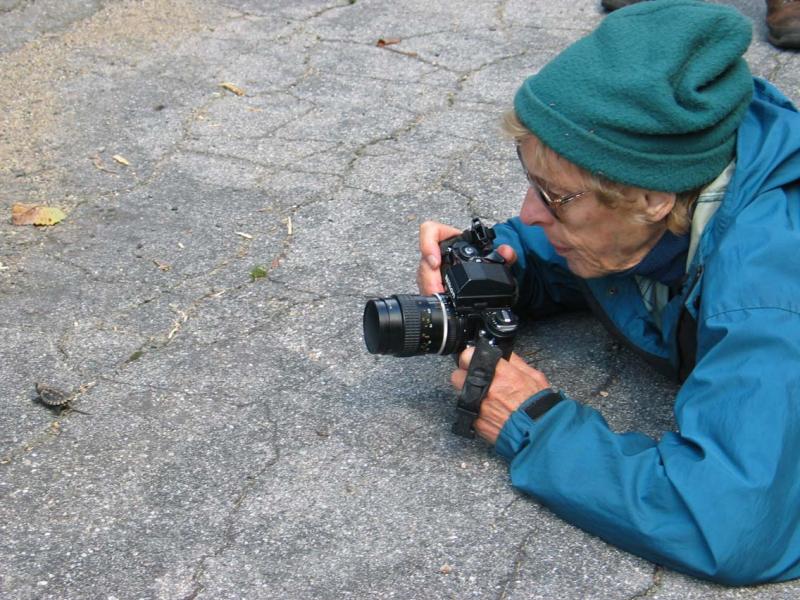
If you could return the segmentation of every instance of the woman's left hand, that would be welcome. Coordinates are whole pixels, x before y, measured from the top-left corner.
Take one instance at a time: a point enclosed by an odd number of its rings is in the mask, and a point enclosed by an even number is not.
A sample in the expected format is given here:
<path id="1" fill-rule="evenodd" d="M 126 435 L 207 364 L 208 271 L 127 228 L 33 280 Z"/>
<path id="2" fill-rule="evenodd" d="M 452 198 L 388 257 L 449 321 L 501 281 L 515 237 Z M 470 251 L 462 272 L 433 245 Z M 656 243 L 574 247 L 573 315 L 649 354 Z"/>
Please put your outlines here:
<path id="1" fill-rule="evenodd" d="M 500 359 L 497 364 L 494 377 L 480 408 L 480 413 L 474 425 L 475 430 L 481 437 L 494 444 L 504 424 L 514 411 L 531 396 L 544 389 L 551 386 L 542 372 L 532 367 L 514 352 L 508 360 Z M 459 393 L 463 387 L 474 348 L 467 348 L 459 355 L 459 367 L 451 374 L 451 382 Z"/>

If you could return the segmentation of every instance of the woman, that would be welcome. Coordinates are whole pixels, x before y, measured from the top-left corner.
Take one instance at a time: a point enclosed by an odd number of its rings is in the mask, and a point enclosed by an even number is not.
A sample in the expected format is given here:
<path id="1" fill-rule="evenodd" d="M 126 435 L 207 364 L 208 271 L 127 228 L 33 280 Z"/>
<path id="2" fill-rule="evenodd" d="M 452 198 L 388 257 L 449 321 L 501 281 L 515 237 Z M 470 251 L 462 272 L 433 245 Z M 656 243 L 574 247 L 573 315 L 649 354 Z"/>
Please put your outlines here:
<path id="1" fill-rule="evenodd" d="M 537 317 L 582 305 L 593 309 L 607 327 L 658 369 L 675 374 L 683 382 L 673 407 L 679 432 L 667 432 L 658 441 L 639 433 L 615 434 L 597 411 L 551 389 L 545 375 L 515 355 L 500 363 L 474 428 L 509 462 L 512 483 L 570 521 L 620 547 L 674 569 L 729 584 L 747 584 L 800 577 L 800 115 L 784 96 L 764 80 L 753 79 L 742 56 L 750 41 L 750 23 L 732 8 L 690 0 L 653 0 L 610 14 L 593 33 L 572 45 L 519 88 L 507 125 L 530 185 L 519 216 L 496 227 L 498 250 L 511 262 L 521 290 L 519 311 Z M 418 282 L 423 295 L 440 291 L 438 242 L 459 231 L 430 221 L 421 226 Z M 451 381 L 461 389 L 472 353 L 466 350 Z"/>

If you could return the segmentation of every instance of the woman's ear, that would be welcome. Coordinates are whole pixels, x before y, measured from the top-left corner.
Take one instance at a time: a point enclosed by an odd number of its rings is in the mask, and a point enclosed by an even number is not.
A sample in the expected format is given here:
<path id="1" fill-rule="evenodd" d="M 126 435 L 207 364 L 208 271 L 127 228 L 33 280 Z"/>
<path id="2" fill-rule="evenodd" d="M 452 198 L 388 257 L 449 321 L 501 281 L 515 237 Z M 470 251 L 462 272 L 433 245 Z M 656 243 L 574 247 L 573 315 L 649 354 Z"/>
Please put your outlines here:
<path id="1" fill-rule="evenodd" d="M 645 208 L 644 215 L 647 222 L 654 224 L 660 222 L 666 218 L 672 210 L 676 201 L 676 194 L 669 192 L 652 191 L 648 190 L 645 194 Z"/>

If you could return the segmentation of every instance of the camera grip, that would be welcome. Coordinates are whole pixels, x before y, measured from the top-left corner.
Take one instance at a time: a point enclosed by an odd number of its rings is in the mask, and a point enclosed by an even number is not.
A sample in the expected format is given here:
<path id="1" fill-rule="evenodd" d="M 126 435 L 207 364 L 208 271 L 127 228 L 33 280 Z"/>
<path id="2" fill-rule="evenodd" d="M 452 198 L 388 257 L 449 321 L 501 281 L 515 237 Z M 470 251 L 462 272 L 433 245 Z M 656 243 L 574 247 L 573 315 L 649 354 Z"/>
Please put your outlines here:
<path id="1" fill-rule="evenodd" d="M 480 336 L 476 345 L 474 353 L 469 366 L 464 386 L 458 398 L 456 413 L 456 420 L 452 428 L 453 433 L 465 437 L 472 438 L 475 434 L 473 425 L 479 414 L 481 403 L 487 392 L 493 379 L 497 363 L 504 354 L 500 348 L 490 343 L 488 339 Z"/>

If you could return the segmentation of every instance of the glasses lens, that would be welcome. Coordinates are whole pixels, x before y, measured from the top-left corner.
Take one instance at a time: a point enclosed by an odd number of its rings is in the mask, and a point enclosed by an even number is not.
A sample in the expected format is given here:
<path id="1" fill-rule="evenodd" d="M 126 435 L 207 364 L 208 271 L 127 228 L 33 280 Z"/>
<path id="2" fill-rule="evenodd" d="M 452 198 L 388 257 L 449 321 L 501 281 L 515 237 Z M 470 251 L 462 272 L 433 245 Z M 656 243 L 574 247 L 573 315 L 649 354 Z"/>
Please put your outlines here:
<path id="1" fill-rule="evenodd" d="M 558 220 L 558 216 L 555 209 L 555 204 L 549 194 L 533 176 L 527 168 L 523 159 L 519 144 L 516 148 L 517 155 L 529 185 L 536 193 L 551 214 Z"/>

